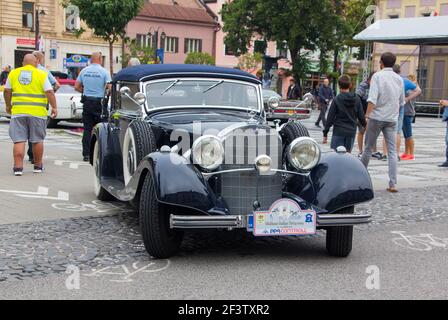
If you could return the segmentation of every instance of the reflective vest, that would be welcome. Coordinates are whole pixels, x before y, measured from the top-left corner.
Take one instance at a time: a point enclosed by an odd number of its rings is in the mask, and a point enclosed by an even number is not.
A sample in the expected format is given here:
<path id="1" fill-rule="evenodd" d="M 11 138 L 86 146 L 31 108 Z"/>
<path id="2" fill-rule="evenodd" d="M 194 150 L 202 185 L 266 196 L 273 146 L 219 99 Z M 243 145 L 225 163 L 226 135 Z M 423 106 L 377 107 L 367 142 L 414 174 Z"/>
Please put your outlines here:
<path id="1" fill-rule="evenodd" d="M 12 89 L 12 115 L 23 114 L 40 117 L 46 117 L 48 113 L 47 108 L 48 100 L 45 94 L 44 88 L 48 75 L 43 71 L 39 70 L 33 66 L 29 65 L 16 69 L 10 72 L 8 79 Z"/>

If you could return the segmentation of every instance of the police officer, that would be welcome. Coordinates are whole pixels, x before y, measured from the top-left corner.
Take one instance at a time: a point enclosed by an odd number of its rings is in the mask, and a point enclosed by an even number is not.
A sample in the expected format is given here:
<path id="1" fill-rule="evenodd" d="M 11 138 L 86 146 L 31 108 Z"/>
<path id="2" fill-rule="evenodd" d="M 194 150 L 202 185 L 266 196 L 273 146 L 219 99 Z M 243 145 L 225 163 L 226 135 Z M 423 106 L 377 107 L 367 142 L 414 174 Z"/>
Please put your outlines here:
<path id="1" fill-rule="evenodd" d="M 40 70 L 44 71 L 48 75 L 48 79 L 55 92 L 60 88 L 60 85 L 53 75 L 50 72 L 50 71 L 45 68 L 45 56 L 42 52 L 38 51 L 34 51 L 32 54 L 37 58 L 38 64 L 37 68 Z M 28 150 L 27 155 L 28 153 L 29 160 L 32 164 L 33 162 L 34 164 L 32 143 L 29 140 L 28 145 Z"/>
<path id="2" fill-rule="evenodd" d="M 75 84 L 75 89 L 83 94 L 83 119 L 84 131 L 82 140 L 83 150 L 83 161 L 89 161 L 90 141 L 93 127 L 98 123 L 101 122 L 102 104 L 102 100 L 105 95 L 105 89 L 111 90 L 111 77 L 108 71 L 102 67 L 102 54 L 98 52 L 92 54 L 91 59 L 91 63 L 89 66 L 82 70 Z"/>
<path id="3" fill-rule="evenodd" d="M 23 175 L 23 160 L 25 152 L 25 146 L 27 141 L 31 142 L 33 146 L 34 158 L 34 173 L 41 173 L 43 170 L 42 157 L 43 159 L 43 142 L 46 136 L 47 108 L 48 103 L 50 103 L 51 109 L 51 118 L 57 117 L 57 109 L 56 100 L 53 89 L 48 79 L 48 75 L 43 71 L 37 69 L 38 60 L 31 53 L 24 56 L 23 67 L 11 71 L 5 84 L 4 95 L 7 113 L 11 113 L 11 118 L 9 130 L 9 134 L 14 144 L 13 152 L 14 156 L 14 175 L 19 176 Z"/>

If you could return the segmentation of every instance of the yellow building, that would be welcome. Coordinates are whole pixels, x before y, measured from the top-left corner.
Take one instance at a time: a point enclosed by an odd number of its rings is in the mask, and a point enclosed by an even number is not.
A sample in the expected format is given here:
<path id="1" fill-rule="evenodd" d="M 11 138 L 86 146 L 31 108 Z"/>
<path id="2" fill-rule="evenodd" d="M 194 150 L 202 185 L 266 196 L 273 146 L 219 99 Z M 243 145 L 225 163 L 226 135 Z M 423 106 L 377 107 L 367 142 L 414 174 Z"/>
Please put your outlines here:
<path id="1" fill-rule="evenodd" d="M 411 46 L 375 43 L 373 50 L 373 70 L 378 70 L 380 57 L 382 53 L 389 51 L 397 54 L 397 62 L 402 66 L 402 74 L 405 76 L 412 75 L 419 76 L 419 83 L 423 90 L 423 100 L 428 101 L 437 101 L 443 98 L 448 98 L 448 46 L 423 46 L 421 52 L 419 46 Z M 448 0 L 379 0 L 377 3 L 380 19 L 410 18 L 413 17 L 424 17 L 434 15 L 448 15 Z"/>
<path id="2" fill-rule="evenodd" d="M 78 60 L 80 56 L 88 59 L 93 52 L 100 51 L 106 56 L 105 67 L 109 69 L 109 53 L 108 44 L 100 38 L 92 35 L 92 31 L 77 17 L 76 7 L 62 8 L 60 0 L 0 0 L 0 66 L 9 65 L 13 67 L 20 67 L 24 54 L 34 50 L 35 46 L 36 12 L 39 12 L 40 49 L 45 52 L 47 67 L 53 71 L 60 71 L 72 73 L 75 77 L 80 68 L 67 67 L 66 62 L 74 59 Z M 114 49 L 114 71 L 118 71 L 121 66 L 121 47 L 119 43 Z M 87 30 L 77 38 L 77 31 L 81 28 Z"/>

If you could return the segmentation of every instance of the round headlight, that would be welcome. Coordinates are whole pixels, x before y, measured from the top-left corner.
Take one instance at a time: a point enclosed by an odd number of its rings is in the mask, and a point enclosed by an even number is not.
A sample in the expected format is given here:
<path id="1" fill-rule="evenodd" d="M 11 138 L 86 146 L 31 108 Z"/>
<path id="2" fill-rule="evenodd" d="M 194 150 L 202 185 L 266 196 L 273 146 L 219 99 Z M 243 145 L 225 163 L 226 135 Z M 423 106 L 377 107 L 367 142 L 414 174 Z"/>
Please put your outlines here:
<path id="1" fill-rule="evenodd" d="M 224 148 L 221 141 L 218 137 L 209 135 L 205 135 L 197 139 L 193 144 L 192 149 L 192 153 L 193 163 L 198 165 L 207 170 L 213 170 L 219 167 L 223 163 L 224 157 Z"/>
<path id="2" fill-rule="evenodd" d="M 273 111 L 274 110 L 278 108 L 280 104 L 280 100 L 279 99 L 275 97 L 270 97 L 272 98 L 269 98 L 268 103 L 269 109 L 270 107 Z"/>
<path id="3" fill-rule="evenodd" d="M 296 169 L 301 170 L 310 170 L 314 168 L 318 164 L 320 160 L 321 152 L 320 148 L 316 141 L 311 138 L 307 137 L 301 137 L 296 139 L 291 143 L 289 147 L 288 154 L 289 161 Z"/>

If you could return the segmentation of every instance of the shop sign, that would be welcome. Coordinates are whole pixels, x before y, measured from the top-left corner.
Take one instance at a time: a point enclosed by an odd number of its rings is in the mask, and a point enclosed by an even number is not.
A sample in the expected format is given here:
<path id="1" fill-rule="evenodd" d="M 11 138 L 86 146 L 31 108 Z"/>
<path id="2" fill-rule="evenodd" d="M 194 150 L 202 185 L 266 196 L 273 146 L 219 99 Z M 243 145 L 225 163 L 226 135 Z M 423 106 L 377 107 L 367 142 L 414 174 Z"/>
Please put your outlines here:
<path id="1" fill-rule="evenodd" d="M 74 55 L 69 58 L 64 58 L 64 67 L 67 68 L 82 68 L 87 67 L 89 63 L 89 59 L 88 58 L 81 55 Z"/>
<path id="2" fill-rule="evenodd" d="M 35 47 L 35 39 L 21 38 L 17 38 L 16 40 L 16 44 L 17 46 L 28 47 Z"/>

